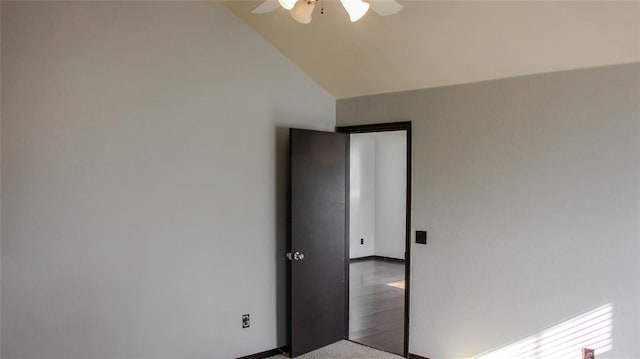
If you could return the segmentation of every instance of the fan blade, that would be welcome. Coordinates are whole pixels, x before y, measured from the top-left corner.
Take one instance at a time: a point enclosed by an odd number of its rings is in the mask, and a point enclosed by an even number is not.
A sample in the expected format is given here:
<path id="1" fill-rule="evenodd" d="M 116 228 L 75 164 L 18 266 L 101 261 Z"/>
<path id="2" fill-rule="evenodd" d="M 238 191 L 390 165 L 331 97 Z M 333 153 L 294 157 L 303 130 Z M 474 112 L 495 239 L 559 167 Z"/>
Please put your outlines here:
<path id="1" fill-rule="evenodd" d="M 370 8 L 380 16 L 386 16 L 395 14 L 401 10 L 403 6 L 395 0 L 369 0 Z"/>
<path id="2" fill-rule="evenodd" d="M 279 6 L 278 0 L 266 0 L 261 4 L 259 5 L 250 12 L 257 14 L 261 14 L 271 12 L 276 10 Z"/>

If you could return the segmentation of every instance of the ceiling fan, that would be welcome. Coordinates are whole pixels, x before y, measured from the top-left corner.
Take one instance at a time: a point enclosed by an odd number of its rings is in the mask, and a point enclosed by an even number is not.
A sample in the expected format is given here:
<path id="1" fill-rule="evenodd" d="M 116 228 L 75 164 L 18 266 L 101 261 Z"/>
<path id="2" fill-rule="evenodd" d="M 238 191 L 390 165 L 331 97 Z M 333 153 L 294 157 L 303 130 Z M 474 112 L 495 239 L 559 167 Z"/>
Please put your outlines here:
<path id="1" fill-rule="evenodd" d="M 252 13 L 261 14 L 275 11 L 279 7 L 289 10 L 292 17 L 297 21 L 304 24 L 310 23 L 312 14 L 317 2 L 324 0 L 265 0 L 251 11 Z M 366 1 L 360 0 L 339 0 L 349 15 L 351 22 L 357 21 L 365 15 L 370 8 L 380 16 L 385 16 L 395 14 L 404 7 L 395 0 L 370 0 Z"/>

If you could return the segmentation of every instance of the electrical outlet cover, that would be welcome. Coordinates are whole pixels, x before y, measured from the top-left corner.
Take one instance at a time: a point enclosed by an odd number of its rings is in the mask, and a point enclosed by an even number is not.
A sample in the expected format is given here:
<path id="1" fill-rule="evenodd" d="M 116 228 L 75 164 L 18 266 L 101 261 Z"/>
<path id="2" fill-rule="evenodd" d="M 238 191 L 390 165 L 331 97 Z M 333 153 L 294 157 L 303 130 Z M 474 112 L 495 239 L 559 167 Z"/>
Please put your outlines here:
<path id="1" fill-rule="evenodd" d="M 584 348 L 583 347 L 582 354 L 582 358 L 585 359 L 595 359 L 595 353 L 594 349 Z"/>

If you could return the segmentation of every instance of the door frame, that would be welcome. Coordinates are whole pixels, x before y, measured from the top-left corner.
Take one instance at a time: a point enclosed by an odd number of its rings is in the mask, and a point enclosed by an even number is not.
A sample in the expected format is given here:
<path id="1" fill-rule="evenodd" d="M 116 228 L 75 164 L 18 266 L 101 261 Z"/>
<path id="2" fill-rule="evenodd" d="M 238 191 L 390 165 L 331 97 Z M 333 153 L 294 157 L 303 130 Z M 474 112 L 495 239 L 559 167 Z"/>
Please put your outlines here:
<path id="1" fill-rule="evenodd" d="M 397 131 L 406 131 L 406 188 L 405 229 L 405 281 L 404 314 L 404 335 L 403 356 L 407 359 L 409 352 L 409 328 L 410 282 L 411 238 L 411 224 L 412 172 L 412 121 L 404 121 L 402 122 L 395 122 L 372 124 L 349 126 L 336 126 L 336 132 L 349 134 Z M 349 203 L 347 200 L 347 234 L 345 239 L 346 253 L 345 263 L 346 271 L 346 295 L 345 340 L 349 338 L 349 262 L 350 256 L 349 239 Z M 349 175 L 347 175 L 347 196 L 349 196 L 350 188 Z M 350 160 L 347 161 L 350 167 Z"/>

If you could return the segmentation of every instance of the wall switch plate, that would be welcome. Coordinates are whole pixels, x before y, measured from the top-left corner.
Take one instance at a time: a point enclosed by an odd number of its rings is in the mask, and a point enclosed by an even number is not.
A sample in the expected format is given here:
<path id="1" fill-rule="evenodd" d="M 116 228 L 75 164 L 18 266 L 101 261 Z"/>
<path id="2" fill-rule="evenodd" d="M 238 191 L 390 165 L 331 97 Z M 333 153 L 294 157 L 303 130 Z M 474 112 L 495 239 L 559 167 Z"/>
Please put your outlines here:
<path id="1" fill-rule="evenodd" d="M 419 230 L 420 231 L 416 231 L 416 235 L 415 242 L 418 244 L 422 244 L 426 245 L 427 243 L 427 231 L 423 231 Z"/>
<path id="2" fill-rule="evenodd" d="M 242 328 L 249 328 L 250 326 L 250 314 L 243 314 L 242 317 Z"/>
<path id="3" fill-rule="evenodd" d="M 582 350 L 582 358 L 585 359 L 595 359 L 595 353 L 594 349 L 584 348 Z"/>

